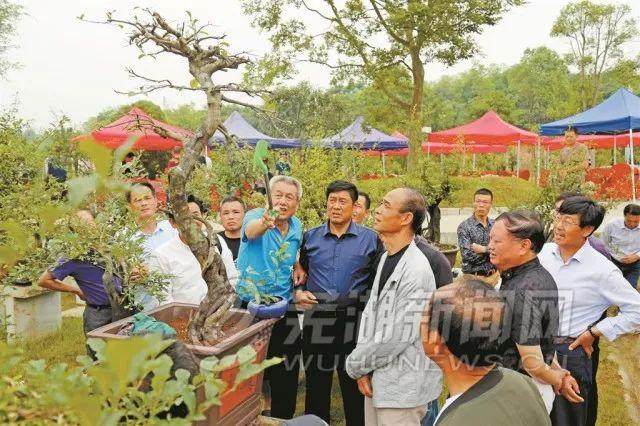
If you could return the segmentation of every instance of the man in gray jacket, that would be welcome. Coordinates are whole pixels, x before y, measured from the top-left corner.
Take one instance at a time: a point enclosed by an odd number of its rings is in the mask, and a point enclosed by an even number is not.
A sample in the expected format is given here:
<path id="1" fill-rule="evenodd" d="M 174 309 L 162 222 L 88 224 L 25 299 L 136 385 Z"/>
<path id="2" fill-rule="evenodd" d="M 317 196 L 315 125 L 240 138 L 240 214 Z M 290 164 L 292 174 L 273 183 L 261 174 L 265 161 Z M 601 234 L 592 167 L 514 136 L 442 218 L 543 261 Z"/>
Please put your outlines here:
<path id="1" fill-rule="evenodd" d="M 424 198 L 416 191 L 405 187 L 389 191 L 375 212 L 374 228 L 379 234 L 387 250 L 380 259 L 371 294 L 362 316 L 357 345 L 346 361 L 346 373 L 357 381 L 360 392 L 365 396 L 365 424 L 373 426 L 382 425 L 419 425 L 426 412 L 428 403 L 437 399 L 442 389 L 442 372 L 425 354 L 420 339 L 420 319 L 430 293 L 436 289 L 434 276 L 429 263 L 414 241 L 415 234 L 420 228 L 426 213 Z"/>

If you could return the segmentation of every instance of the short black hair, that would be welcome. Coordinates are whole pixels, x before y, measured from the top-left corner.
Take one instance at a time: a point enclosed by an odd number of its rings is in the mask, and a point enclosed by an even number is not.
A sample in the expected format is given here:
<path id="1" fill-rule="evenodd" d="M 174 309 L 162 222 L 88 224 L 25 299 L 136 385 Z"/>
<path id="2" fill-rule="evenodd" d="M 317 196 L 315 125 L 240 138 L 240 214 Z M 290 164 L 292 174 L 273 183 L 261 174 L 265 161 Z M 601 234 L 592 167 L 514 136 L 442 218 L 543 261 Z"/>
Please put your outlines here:
<path id="1" fill-rule="evenodd" d="M 136 182 L 132 184 L 131 185 L 127 191 L 126 190 L 125 196 L 127 203 L 131 203 L 131 194 L 134 187 L 139 186 L 143 186 L 149 188 L 154 198 L 156 198 L 156 191 L 153 185 L 150 183 L 146 181 L 142 181 L 140 182 Z"/>
<path id="2" fill-rule="evenodd" d="M 640 215 L 640 205 L 631 203 L 625 206 L 623 212 L 624 215 L 631 215 L 635 216 Z"/>
<path id="3" fill-rule="evenodd" d="M 403 188 L 407 194 L 405 201 L 400 211 L 402 213 L 410 212 L 413 214 L 412 229 L 415 234 L 421 234 L 422 226 L 426 216 L 426 203 L 424 198 L 421 193 L 414 189 L 410 188 Z"/>
<path id="4" fill-rule="evenodd" d="M 565 202 L 564 201 L 570 198 L 580 196 L 584 196 L 578 191 L 565 191 L 557 196 L 555 200 L 555 204 L 561 201 Z"/>
<path id="5" fill-rule="evenodd" d="M 477 195 L 487 195 L 491 197 L 491 200 L 493 200 L 493 195 L 492 191 L 486 188 L 481 188 L 477 190 L 476 190 L 474 194 L 474 200 Z"/>
<path id="6" fill-rule="evenodd" d="M 558 213 L 572 215 L 577 214 L 580 218 L 580 227 L 582 228 L 592 226 L 594 231 L 600 226 L 604 218 L 605 210 L 600 204 L 589 198 L 584 196 L 575 196 L 564 201 L 558 210 Z"/>
<path id="7" fill-rule="evenodd" d="M 499 215 L 495 221 L 503 221 L 508 232 L 516 238 L 522 240 L 527 239 L 531 241 L 531 248 L 535 253 L 539 253 L 545 243 L 544 228 L 538 214 L 532 211 L 520 210 L 506 212 Z"/>
<path id="8" fill-rule="evenodd" d="M 507 336 L 504 325 L 507 307 L 504 297 L 497 291 L 482 281 L 471 279 L 463 279 L 455 284 L 443 287 L 435 291 L 428 306 L 429 324 L 430 329 L 437 332 L 451 353 L 457 357 L 461 362 L 474 367 L 490 366 L 501 361 L 504 347 L 503 343 Z"/>
<path id="9" fill-rule="evenodd" d="M 244 211 L 245 209 L 246 211 L 246 206 L 242 198 L 238 197 L 234 195 L 229 195 L 224 198 L 223 199 L 220 204 L 220 209 L 224 204 L 232 202 L 236 202 L 240 203 Z"/>
<path id="10" fill-rule="evenodd" d="M 369 195 L 365 192 L 359 191 L 359 196 L 361 196 L 365 198 L 365 209 L 368 210 L 370 209 L 371 204 L 371 200 Z"/>
<path id="11" fill-rule="evenodd" d="M 192 194 L 187 195 L 187 203 L 192 203 L 196 204 L 199 208 L 201 213 L 204 214 L 209 210 L 204 206 L 203 202 Z"/>
<path id="12" fill-rule="evenodd" d="M 357 201 L 359 195 L 357 187 L 352 183 L 342 180 L 337 180 L 330 183 L 327 188 L 325 194 L 327 200 L 330 194 L 342 191 L 346 191 L 349 193 L 350 197 L 354 203 Z"/>

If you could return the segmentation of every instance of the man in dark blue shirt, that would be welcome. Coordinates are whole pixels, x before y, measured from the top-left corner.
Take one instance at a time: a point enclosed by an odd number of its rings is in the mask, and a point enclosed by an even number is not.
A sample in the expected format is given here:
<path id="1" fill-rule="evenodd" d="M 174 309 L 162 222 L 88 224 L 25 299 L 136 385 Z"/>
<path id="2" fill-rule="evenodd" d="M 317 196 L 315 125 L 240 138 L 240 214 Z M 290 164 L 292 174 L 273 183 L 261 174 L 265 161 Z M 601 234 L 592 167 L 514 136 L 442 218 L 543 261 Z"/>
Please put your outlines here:
<path id="1" fill-rule="evenodd" d="M 300 266 L 307 276 L 305 288 L 298 287 L 294 296 L 298 307 L 305 310 L 303 326 L 303 358 L 305 367 L 306 387 L 305 413 L 317 415 L 331 425 L 330 408 L 332 378 L 336 369 L 339 378 L 346 421 L 346 425 L 364 425 L 364 404 L 363 397 L 358 390 L 357 383 L 346 374 L 344 365 L 346 358 L 356 346 L 358 322 L 375 274 L 376 259 L 379 252 L 383 251 L 381 242 L 375 232 L 352 221 L 353 207 L 358 198 L 357 188 L 349 182 L 335 181 L 326 189 L 328 222 L 305 232 L 300 250 Z"/>

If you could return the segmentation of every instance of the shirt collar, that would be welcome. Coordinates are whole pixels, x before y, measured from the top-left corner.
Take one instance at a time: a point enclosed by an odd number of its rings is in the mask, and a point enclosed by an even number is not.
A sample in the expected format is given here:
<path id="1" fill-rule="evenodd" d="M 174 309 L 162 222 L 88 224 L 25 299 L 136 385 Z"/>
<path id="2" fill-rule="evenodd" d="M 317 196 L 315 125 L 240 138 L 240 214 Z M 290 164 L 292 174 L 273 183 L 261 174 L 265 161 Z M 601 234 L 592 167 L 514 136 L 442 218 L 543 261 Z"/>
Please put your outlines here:
<path id="1" fill-rule="evenodd" d="M 619 220 L 619 227 L 620 229 L 632 232 L 638 231 L 640 230 L 640 226 L 637 227 L 633 229 L 626 227 L 624 220 L 624 218 L 623 218 Z"/>
<path id="2" fill-rule="evenodd" d="M 591 247 L 587 239 L 581 248 L 568 260 L 567 264 L 573 259 L 580 263 L 584 263 L 587 259 L 588 251 Z M 554 244 L 552 251 L 553 255 L 557 257 L 560 261 L 564 263 L 558 245 Z"/>
<path id="3" fill-rule="evenodd" d="M 349 226 L 343 235 L 349 235 L 358 236 L 359 234 L 359 227 L 352 219 L 349 225 Z M 334 235 L 331 231 L 329 226 L 329 222 L 328 221 L 323 224 L 323 235 L 325 236 L 330 235 Z"/>
<path id="4" fill-rule="evenodd" d="M 471 215 L 472 222 L 473 220 L 474 225 L 479 225 L 483 227 L 484 229 L 484 225 L 476 218 L 474 214 Z M 487 220 L 487 224 L 488 226 L 492 226 L 494 219 L 488 217 Z"/>
<path id="5" fill-rule="evenodd" d="M 522 264 L 509 269 L 501 273 L 501 277 L 504 279 L 511 279 L 521 273 L 532 268 L 540 265 L 538 258 L 534 256 L 534 258 Z"/>

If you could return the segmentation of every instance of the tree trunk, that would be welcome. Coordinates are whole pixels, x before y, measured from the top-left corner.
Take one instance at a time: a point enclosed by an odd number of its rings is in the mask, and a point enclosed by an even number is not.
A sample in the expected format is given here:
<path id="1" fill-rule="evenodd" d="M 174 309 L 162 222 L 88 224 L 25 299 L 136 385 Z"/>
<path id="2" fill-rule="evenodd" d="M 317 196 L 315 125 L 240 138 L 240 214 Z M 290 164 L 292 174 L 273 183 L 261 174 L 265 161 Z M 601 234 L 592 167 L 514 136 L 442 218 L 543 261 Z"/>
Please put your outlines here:
<path id="1" fill-rule="evenodd" d="M 426 239 L 434 243 L 440 243 L 441 235 L 441 231 L 440 227 L 441 223 L 441 211 L 438 203 L 430 204 L 427 208 L 430 218 L 426 234 Z"/>
<path id="2" fill-rule="evenodd" d="M 411 55 L 412 65 L 412 81 L 413 85 L 411 107 L 409 114 L 409 153 L 407 161 L 407 171 L 410 173 L 416 170 L 417 166 L 422 154 L 421 148 L 423 139 L 422 130 L 422 114 L 424 83 L 424 67 L 419 56 L 419 50 L 414 50 Z"/>
<path id="3" fill-rule="evenodd" d="M 197 163 L 198 159 L 206 144 L 220 124 L 221 92 L 209 91 L 207 95 L 208 112 L 203 124 L 194 138 L 186 141 L 179 165 L 169 171 L 168 204 L 175 217 L 180 233 L 201 265 L 203 278 L 207 285 L 207 293 L 195 314 L 191 319 L 188 327 L 189 335 L 193 343 L 206 344 L 220 338 L 219 322 L 232 305 L 235 299 L 235 292 L 228 281 L 225 268 L 220 255 L 215 248 L 215 241 L 217 237 L 208 225 L 207 236 L 203 233 L 198 223 L 189 212 L 187 201 L 186 184 Z M 201 84 L 206 85 L 209 78 L 203 76 Z"/>

